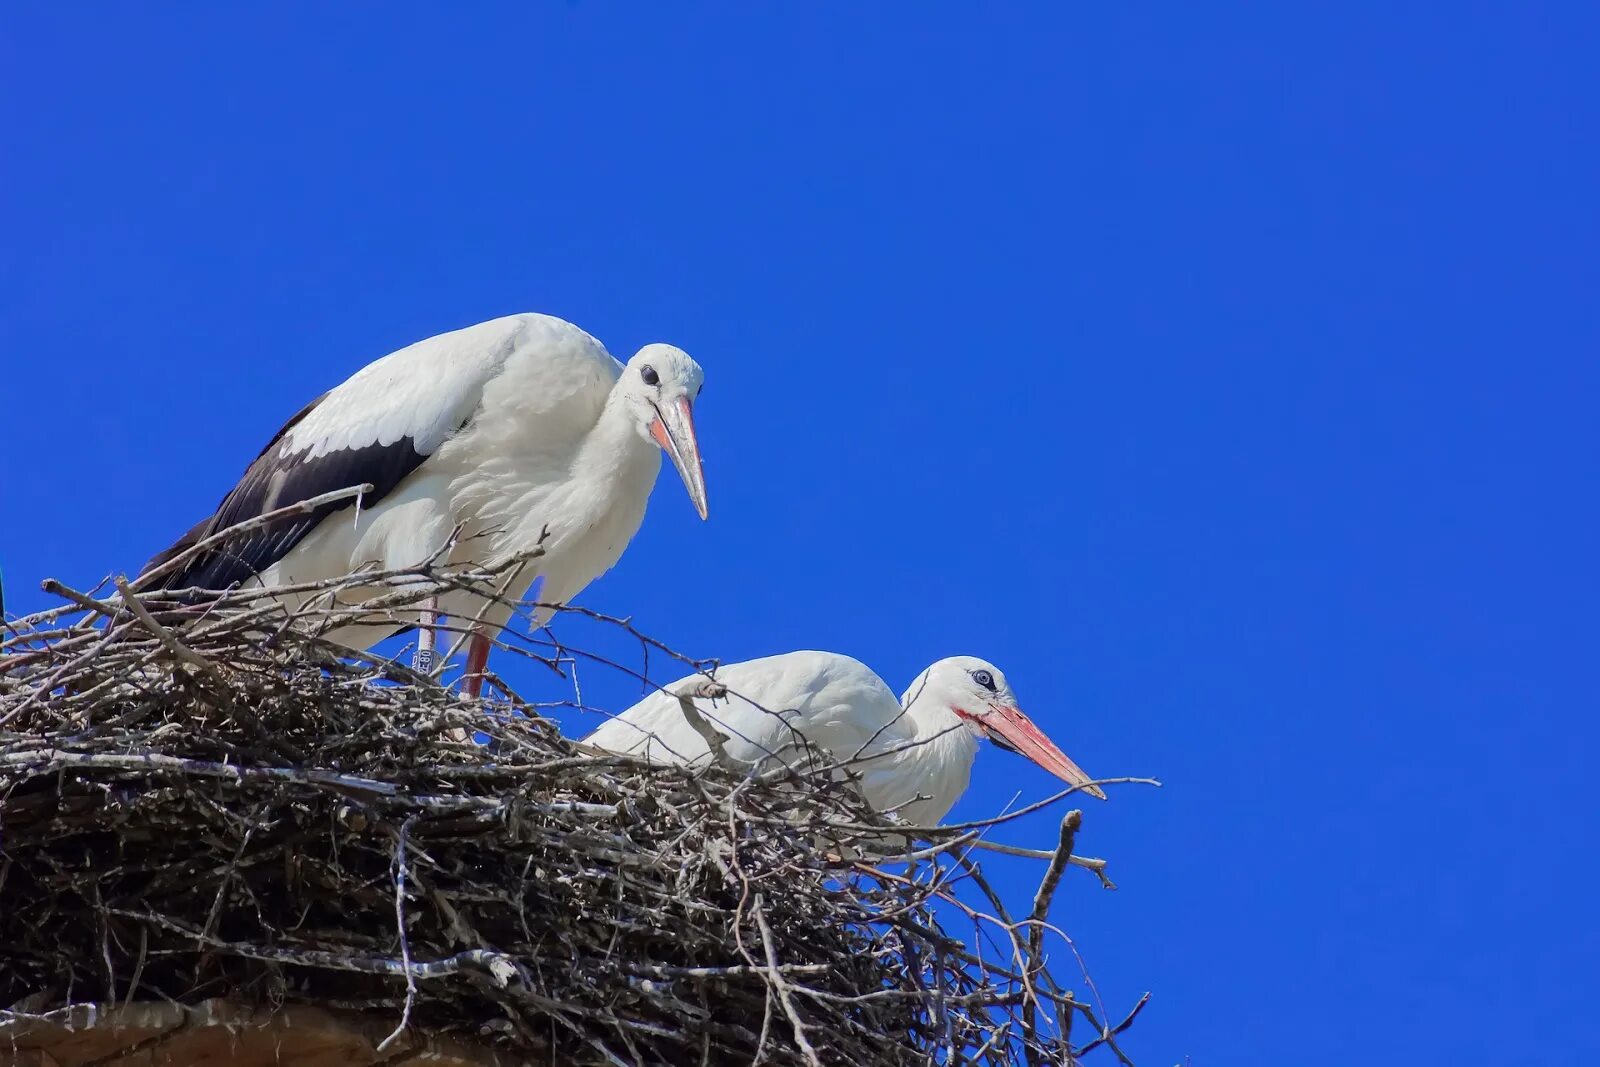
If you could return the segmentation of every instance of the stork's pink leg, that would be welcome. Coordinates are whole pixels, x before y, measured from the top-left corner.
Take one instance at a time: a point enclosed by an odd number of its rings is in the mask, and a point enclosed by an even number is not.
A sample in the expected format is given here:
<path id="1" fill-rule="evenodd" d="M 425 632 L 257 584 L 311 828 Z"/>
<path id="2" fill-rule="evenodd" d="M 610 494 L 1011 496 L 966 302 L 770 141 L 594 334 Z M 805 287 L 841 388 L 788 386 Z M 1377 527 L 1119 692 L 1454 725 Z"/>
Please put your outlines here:
<path id="1" fill-rule="evenodd" d="M 490 649 L 490 638 L 481 628 L 474 626 L 469 641 L 463 689 L 472 700 L 479 699 Z"/>

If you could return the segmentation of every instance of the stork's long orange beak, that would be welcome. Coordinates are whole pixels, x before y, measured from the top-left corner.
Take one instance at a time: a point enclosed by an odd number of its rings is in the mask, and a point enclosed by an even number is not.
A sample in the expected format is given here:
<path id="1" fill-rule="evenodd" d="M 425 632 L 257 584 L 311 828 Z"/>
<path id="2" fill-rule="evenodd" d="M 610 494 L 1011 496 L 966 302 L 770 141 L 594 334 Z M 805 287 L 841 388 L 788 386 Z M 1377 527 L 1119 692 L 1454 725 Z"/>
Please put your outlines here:
<path id="1" fill-rule="evenodd" d="M 1091 785 L 1092 779 L 1054 744 L 1019 708 L 1012 706 L 995 706 L 982 722 L 992 740 L 1022 755 L 1070 785 L 1082 787 L 1082 791 L 1101 800 L 1108 799 L 1099 786 Z"/>
<path id="2" fill-rule="evenodd" d="M 692 415 L 691 404 L 686 396 L 656 408 L 656 417 L 650 425 L 650 433 L 675 466 L 698 513 L 703 520 L 708 517 L 707 496 L 702 462 Z"/>

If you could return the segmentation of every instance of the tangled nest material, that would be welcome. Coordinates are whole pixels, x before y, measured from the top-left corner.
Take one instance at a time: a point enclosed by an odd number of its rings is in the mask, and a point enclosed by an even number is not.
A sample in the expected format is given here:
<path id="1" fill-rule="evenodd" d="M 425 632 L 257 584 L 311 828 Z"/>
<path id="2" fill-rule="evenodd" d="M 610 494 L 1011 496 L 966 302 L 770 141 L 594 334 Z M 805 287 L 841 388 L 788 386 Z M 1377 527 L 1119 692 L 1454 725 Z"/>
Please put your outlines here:
<path id="1" fill-rule="evenodd" d="M 980 827 L 958 827 L 900 837 L 832 774 L 793 770 L 758 778 L 715 767 L 692 771 L 592 751 L 563 737 L 508 690 L 499 706 L 527 714 L 486 716 L 433 678 L 373 654 L 352 653 L 317 636 L 337 625 L 414 602 L 443 583 L 504 588 L 500 574 L 417 570 L 336 581 L 290 625 L 261 591 L 235 591 L 205 604 L 127 589 L 98 597 L 46 582 L 64 606 L 8 623 L 0 661 L 0 999 L 3 1024 L 70 1004 L 225 999 L 255 1005 L 305 1004 L 387 1020 L 399 1048 L 410 1033 L 459 1035 L 537 1063 L 1069 1063 L 1098 1045 L 1128 1063 L 1116 1040 L 1135 1015 L 1108 1026 L 1046 966 L 1047 908 L 1069 860 L 1104 877 L 1103 862 L 1070 856 L 1079 813 L 1068 814 L 1035 901 L 1014 918 L 970 858 Z M 341 591 L 393 585 L 377 604 L 342 606 Z M 463 736 L 464 729 L 490 734 L 488 750 Z M 1073 1018 L 1093 1032 L 1073 1046 Z"/>

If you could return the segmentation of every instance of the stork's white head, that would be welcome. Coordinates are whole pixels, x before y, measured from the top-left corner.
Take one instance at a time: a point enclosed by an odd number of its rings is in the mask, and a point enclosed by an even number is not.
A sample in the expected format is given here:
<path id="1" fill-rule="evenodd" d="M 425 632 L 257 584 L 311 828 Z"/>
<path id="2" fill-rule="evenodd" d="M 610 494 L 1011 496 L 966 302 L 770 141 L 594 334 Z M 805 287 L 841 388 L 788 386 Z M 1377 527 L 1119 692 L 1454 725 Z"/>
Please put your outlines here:
<path id="1" fill-rule="evenodd" d="M 913 714 L 950 715 L 980 738 L 986 738 L 1005 749 L 1022 755 L 1069 784 L 1084 787 L 1084 792 L 1105 800 L 1103 791 L 1089 783 L 1093 780 L 1058 748 L 1018 707 L 1015 695 L 1000 669 L 978 657 L 958 656 L 939 660 L 922 673 L 901 698 L 902 706 Z"/>
<path id="2" fill-rule="evenodd" d="M 676 468 L 700 517 L 706 519 L 708 512 L 703 468 L 692 415 L 692 406 L 703 385 L 703 370 L 686 352 L 674 346 L 657 343 L 642 347 L 628 362 L 615 388 L 620 393 L 643 438 L 661 447 Z"/>

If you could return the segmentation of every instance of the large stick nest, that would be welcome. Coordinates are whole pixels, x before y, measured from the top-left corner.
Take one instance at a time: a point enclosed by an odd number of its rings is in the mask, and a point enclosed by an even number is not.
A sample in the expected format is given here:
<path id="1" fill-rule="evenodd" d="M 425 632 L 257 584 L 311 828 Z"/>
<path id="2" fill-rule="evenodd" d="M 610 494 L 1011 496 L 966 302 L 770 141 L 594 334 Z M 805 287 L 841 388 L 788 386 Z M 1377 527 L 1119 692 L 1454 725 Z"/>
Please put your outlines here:
<path id="1" fill-rule="evenodd" d="M 226 1000 L 270 1008 L 297 1003 L 380 1018 L 403 1034 L 456 1035 L 534 1062 L 842 1064 L 1072 1062 L 1068 1028 L 1079 1014 L 1116 1053 L 1115 1034 L 1051 975 L 1042 955 L 1046 907 L 1070 855 L 1076 812 L 1068 817 L 1038 898 L 1015 923 L 969 859 L 973 830 L 896 837 L 834 774 L 796 770 L 758 778 L 718 767 L 693 771 L 584 750 L 537 716 L 487 716 L 429 675 L 330 644 L 317 634 L 361 611 L 384 611 L 423 595 L 415 573 L 359 579 L 397 584 L 385 606 L 338 607 L 339 582 L 292 626 L 258 590 L 199 604 L 127 591 L 97 598 L 47 583 L 67 604 L 10 624 L 0 656 L 0 998 L 0 1025 L 72 1004 Z M 485 583 L 495 576 L 428 574 L 431 581 Z M 462 735 L 465 728 L 490 734 L 488 749 Z M 508 692 L 500 708 L 526 708 Z"/>

